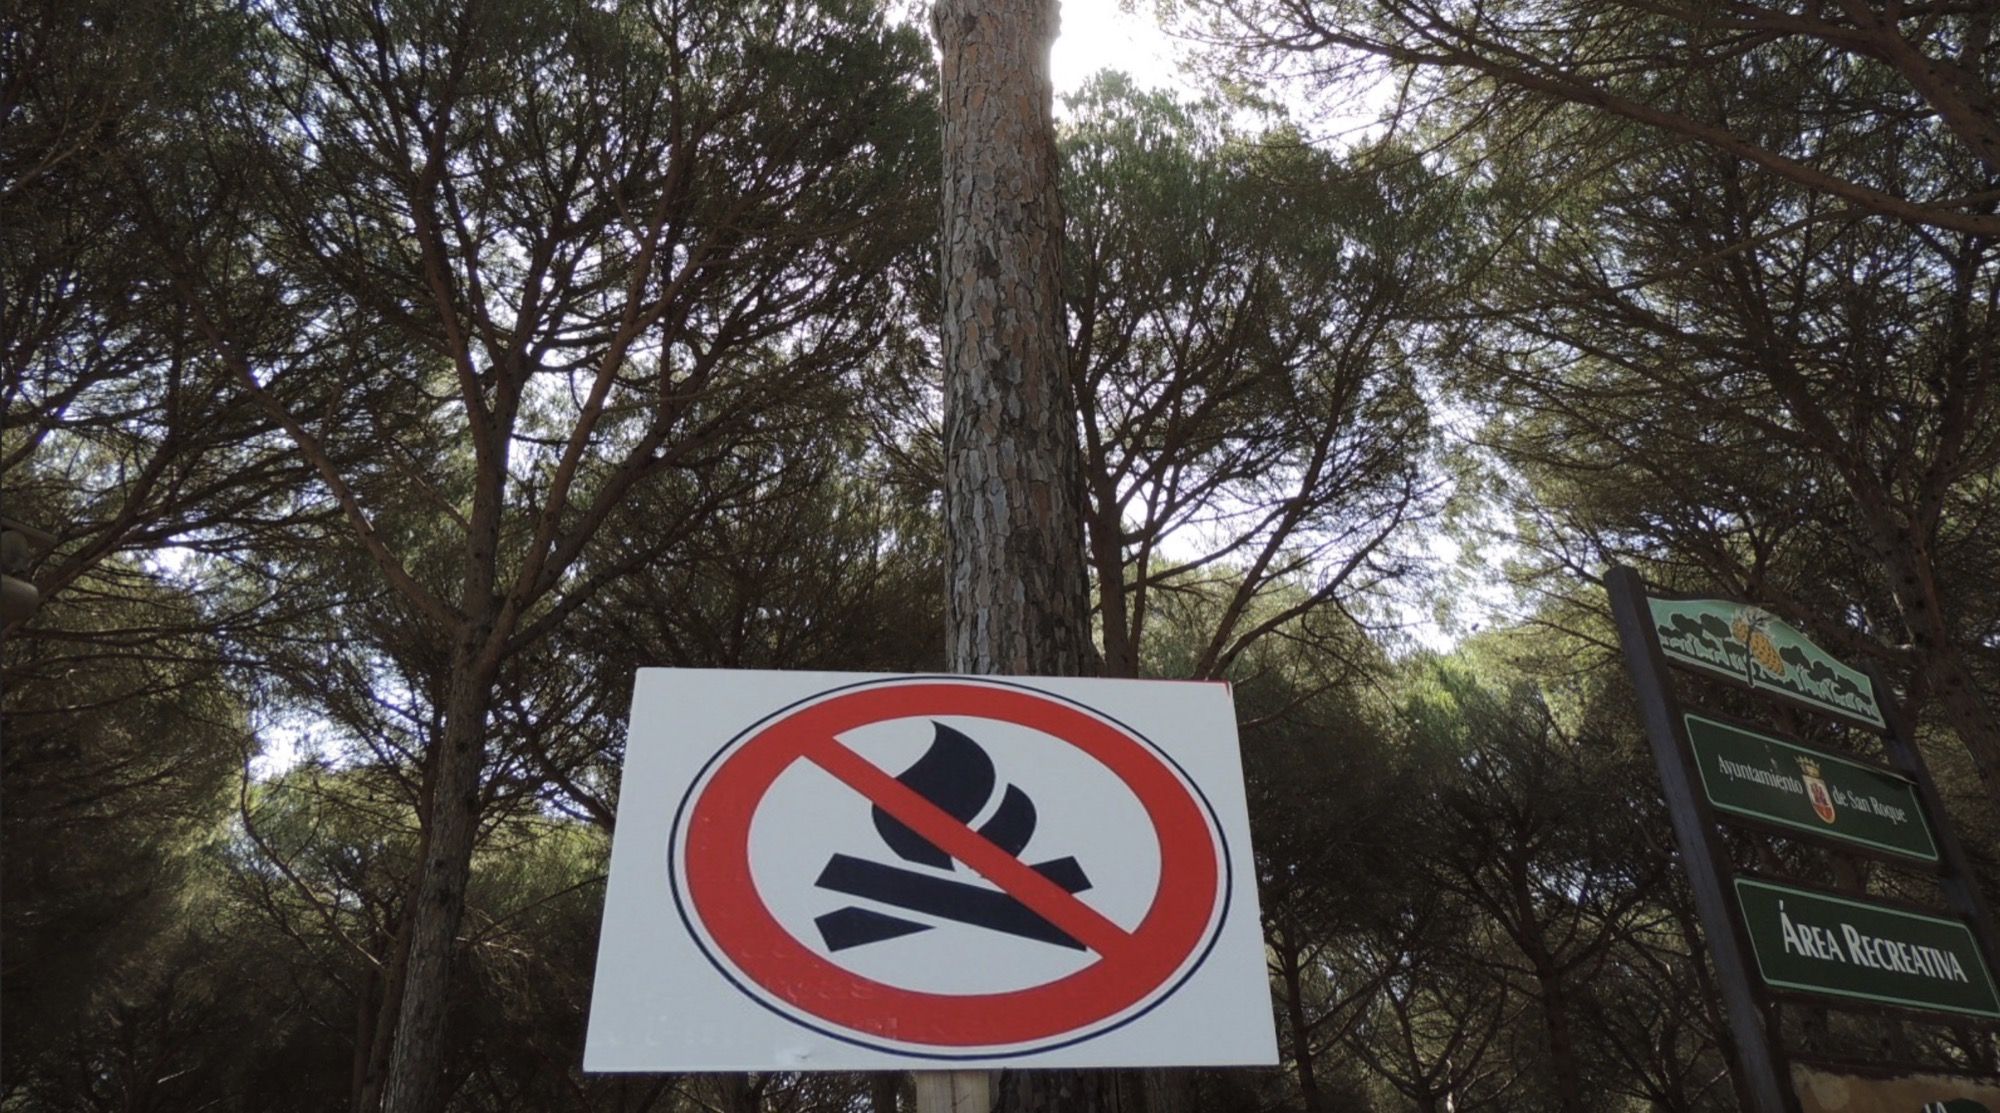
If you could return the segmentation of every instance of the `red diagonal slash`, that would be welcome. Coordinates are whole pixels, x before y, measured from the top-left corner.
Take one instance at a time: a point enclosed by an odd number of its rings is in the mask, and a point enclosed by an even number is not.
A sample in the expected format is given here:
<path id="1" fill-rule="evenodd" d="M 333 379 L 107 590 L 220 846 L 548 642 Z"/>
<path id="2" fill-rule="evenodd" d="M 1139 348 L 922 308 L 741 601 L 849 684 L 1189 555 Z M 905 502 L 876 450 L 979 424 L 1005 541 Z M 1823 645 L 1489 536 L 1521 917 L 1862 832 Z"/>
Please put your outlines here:
<path id="1" fill-rule="evenodd" d="M 1109 919 L 999 847 L 830 736 L 807 743 L 801 755 L 843 782 L 955 859 L 962 862 L 1100 956 L 1109 958 L 1123 953 L 1132 936 Z"/>

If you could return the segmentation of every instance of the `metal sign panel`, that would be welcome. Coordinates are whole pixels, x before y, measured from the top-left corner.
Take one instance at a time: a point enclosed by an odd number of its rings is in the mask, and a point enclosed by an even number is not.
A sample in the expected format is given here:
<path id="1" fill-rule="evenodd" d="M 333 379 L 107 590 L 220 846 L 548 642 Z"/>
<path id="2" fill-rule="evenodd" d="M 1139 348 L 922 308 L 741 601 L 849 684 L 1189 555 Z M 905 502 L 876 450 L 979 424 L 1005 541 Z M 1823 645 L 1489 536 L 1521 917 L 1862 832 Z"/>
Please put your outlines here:
<path id="1" fill-rule="evenodd" d="M 1271 1064 L 1277 1062 L 1233 710 L 1226 686 L 1198 683 L 642 669 L 636 687 L 585 1058 L 592 1071 L 770 1070 Z"/>
<path id="2" fill-rule="evenodd" d="M 1962 921 L 1741 877 L 1733 883 L 1763 981 L 1774 987 L 1909 1008 L 2000 1018 L 2000 992 L 1970 929 Z"/>
<path id="3" fill-rule="evenodd" d="M 1913 781 L 1868 765 L 1694 713 L 1686 713 L 1684 721 L 1707 799 L 1721 811 L 1764 821 L 1814 835 L 1933 863 L 1939 854 Z"/>
<path id="4" fill-rule="evenodd" d="M 1870 678 L 1826 653 L 1794 628 L 1757 607 L 1725 600 L 1648 597 L 1647 602 L 1660 649 L 1668 659 L 1748 686 L 1781 694 L 1808 706 L 1882 730 L 1886 724 Z"/>

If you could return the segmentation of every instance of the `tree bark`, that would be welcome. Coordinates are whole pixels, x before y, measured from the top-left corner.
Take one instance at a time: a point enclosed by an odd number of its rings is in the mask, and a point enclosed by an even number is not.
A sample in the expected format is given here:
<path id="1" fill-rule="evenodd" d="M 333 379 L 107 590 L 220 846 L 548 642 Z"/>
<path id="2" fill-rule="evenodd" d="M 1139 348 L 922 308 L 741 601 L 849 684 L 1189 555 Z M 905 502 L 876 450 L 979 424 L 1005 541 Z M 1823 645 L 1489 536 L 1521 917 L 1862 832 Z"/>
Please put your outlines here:
<path id="1" fill-rule="evenodd" d="M 872 1113 L 899 1113 L 899 1097 L 901 1089 L 901 1075 L 893 1072 L 874 1073 L 870 1078 L 870 1099 Z"/>
<path id="2" fill-rule="evenodd" d="M 1010 1113 L 1136 1113 L 1141 1107 L 1134 1085 L 1136 1072 L 1090 1071 L 1019 1071 L 1002 1073 L 995 1097 L 995 1110 Z"/>
<path id="3" fill-rule="evenodd" d="M 1048 54 L 1058 26 L 1054 0 L 941 0 L 933 11 L 942 65 L 944 197 L 943 250 L 945 421 L 949 660 L 956 671 L 1075 676 L 1093 667 L 1083 550 L 1078 439 L 1065 356 L 1065 329 L 1059 279 L 1062 234 Z"/>
<path id="4" fill-rule="evenodd" d="M 1094 669 L 1082 530 L 1080 459 L 1060 279 L 1062 228 L 1049 56 L 1059 20 L 1056 0 L 939 0 L 932 14 L 941 57 L 943 191 L 942 266 L 948 661 L 954 670 L 973 674 L 1081 675 Z M 1032 1072 L 1003 1077 L 995 1102 L 998 1109 L 1086 1111 L 1110 1108 L 1103 1092 L 1115 1079 L 1067 1072 Z"/>
<path id="5" fill-rule="evenodd" d="M 380 974 L 373 979 L 379 983 L 380 991 L 372 995 L 371 1017 L 366 1044 L 357 1048 L 357 1054 L 364 1058 L 359 1088 L 350 1107 L 352 1113 L 377 1113 L 381 1106 L 397 1025 L 401 1012 L 411 941 L 412 918 L 409 913 L 410 902 L 406 901 L 403 910 L 394 918 L 395 930 L 388 944 Z"/>
<path id="6" fill-rule="evenodd" d="M 1580 1070 L 1573 1041 L 1566 973 L 1549 947 L 1543 924 L 1528 885 L 1528 867 L 1525 861 L 1516 861 L 1507 872 L 1515 922 L 1511 930 L 1516 943 L 1532 967 L 1539 993 L 1544 1031 L 1558 1105 L 1564 1113 L 1585 1113 Z"/>
<path id="7" fill-rule="evenodd" d="M 716 1090 L 719 1105 L 724 1113 L 758 1113 L 762 1106 L 762 1086 L 753 1084 L 749 1075 L 740 1073 L 727 1073 L 716 1076 Z"/>
<path id="8" fill-rule="evenodd" d="M 351 1113 L 363 1113 L 374 1104 L 371 1081 L 378 1075 L 377 1061 L 373 1053 L 378 1013 L 383 986 L 379 968 L 370 968 L 363 973 L 356 993 L 354 1043 L 351 1063 L 348 1107 Z"/>
<path id="9" fill-rule="evenodd" d="M 1566 1113 L 1584 1113 L 1585 1108 L 1580 1068 L 1571 1026 L 1571 1007 L 1564 973 L 1547 960 L 1538 960 L 1535 974 L 1541 994 L 1544 1029 L 1559 1106 Z"/>
<path id="10" fill-rule="evenodd" d="M 455 645 L 451 684 L 414 898 L 406 910 L 409 950 L 382 1101 L 385 1113 L 433 1113 L 443 1056 L 451 972 L 479 819 L 481 775 L 485 757 L 486 721 L 498 657 L 486 636 L 489 624 L 468 624 Z"/>
<path id="11" fill-rule="evenodd" d="M 1291 1036 L 1291 1051 L 1305 1113 L 1322 1113 L 1324 1104 L 1315 1073 L 1315 1057 L 1311 1047 L 1312 1031 L 1303 1004 L 1303 973 L 1300 961 L 1300 949 L 1291 931 L 1286 929 L 1272 937 L 1270 946 L 1278 961 L 1280 974 L 1286 992 L 1285 1013 Z"/>
<path id="12" fill-rule="evenodd" d="M 1989 711 L 1961 651 L 1962 640 L 1949 626 L 1945 602 L 1926 543 L 1910 528 L 1900 527 L 1886 507 L 1863 505 L 1877 523 L 1875 548 L 1918 660 L 1921 680 L 1928 695 L 1937 700 L 1944 716 L 1973 759 L 1974 769 L 1991 801 L 2000 808 L 2000 730 Z"/>

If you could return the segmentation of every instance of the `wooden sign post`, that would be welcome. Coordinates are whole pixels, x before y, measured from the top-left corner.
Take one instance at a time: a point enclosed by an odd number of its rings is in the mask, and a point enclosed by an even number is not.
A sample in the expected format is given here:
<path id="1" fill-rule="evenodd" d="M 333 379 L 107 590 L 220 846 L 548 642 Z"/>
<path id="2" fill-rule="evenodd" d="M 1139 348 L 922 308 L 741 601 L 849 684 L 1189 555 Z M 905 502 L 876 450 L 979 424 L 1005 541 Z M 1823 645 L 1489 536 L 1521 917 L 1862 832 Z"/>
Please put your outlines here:
<path id="1" fill-rule="evenodd" d="M 1603 578 L 1678 846 L 1716 972 L 1730 1036 L 1729 1063 L 1741 1101 L 1754 1113 L 1798 1113 L 1829 1108 L 1821 1097 L 1804 1098 L 1807 1072 L 1824 1095 L 1837 1089 L 1827 1078 L 1860 1078 L 1879 1065 L 1791 1061 L 1778 1020 L 1779 1005 L 1861 1012 L 1919 1022 L 1993 1025 L 2000 1020 L 1993 922 L 1900 709 L 1878 672 L 1851 668 L 1772 615 L 1740 602 L 1650 594 L 1635 570 L 1614 566 Z M 1807 842 L 1929 874 L 1937 881 L 1946 908 L 1934 909 L 1737 874 L 1717 837 L 1723 823 L 1750 832 Z M 1787 738 L 1766 726 L 1681 707 L 1672 676 L 1675 667 L 1732 684 L 1879 736 L 1889 765 Z M 1940 1094 L 1945 1109 L 1959 1099 L 1948 1080 Z"/>

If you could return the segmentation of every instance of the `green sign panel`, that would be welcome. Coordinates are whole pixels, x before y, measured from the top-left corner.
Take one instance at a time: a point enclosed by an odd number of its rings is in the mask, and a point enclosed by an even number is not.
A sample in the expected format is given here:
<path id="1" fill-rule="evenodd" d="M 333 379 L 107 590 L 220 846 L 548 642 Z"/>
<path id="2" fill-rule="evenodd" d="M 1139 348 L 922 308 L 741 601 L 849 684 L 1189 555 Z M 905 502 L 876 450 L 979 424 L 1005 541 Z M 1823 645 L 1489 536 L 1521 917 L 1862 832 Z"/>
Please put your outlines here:
<path id="1" fill-rule="evenodd" d="M 1815 749 L 1804 747 L 1689 712 L 1683 717 L 1706 797 L 1720 810 L 1769 822 L 1811 834 L 1933 862 L 1939 857 L 1913 781 Z"/>
<path id="2" fill-rule="evenodd" d="M 1736 894 L 1762 978 L 1773 987 L 1914 1008 L 2000 1019 L 2000 992 L 1968 926 L 1962 922 L 1745 878 L 1735 879 Z"/>
<path id="3" fill-rule="evenodd" d="M 1647 598 L 1659 645 L 1667 658 L 1756 688 L 1778 692 L 1806 704 L 1881 730 L 1886 726 L 1870 679 L 1818 648 L 1794 628 L 1756 607 L 1725 601 Z"/>

